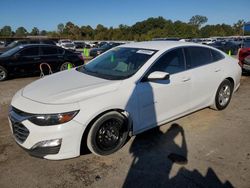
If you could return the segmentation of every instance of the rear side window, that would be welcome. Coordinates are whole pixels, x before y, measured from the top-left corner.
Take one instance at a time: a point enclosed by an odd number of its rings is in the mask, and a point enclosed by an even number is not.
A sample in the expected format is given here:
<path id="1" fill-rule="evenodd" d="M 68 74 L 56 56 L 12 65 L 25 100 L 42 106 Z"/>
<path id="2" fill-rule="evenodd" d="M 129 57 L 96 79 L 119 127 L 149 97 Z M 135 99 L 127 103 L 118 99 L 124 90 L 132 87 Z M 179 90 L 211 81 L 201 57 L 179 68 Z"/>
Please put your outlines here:
<path id="1" fill-rule="evenodd" d="M 21 51 L 20 54 L 22 56 L 38 56 L 39 54 L 39 47 L 29 47 L 31 48 L 27 48 Z"/>
<path id="2" fill-rule="evenodd" d="M 180 72 L 185 70 L 185 65 L 183 52 L 182 48 L 178 48 L 180 49 L 171 50 L 173 51 L 168 52 L 161 57 L 160 58 L 155 64 L 151 67 L 150 72 L 151 73 L 155 71 L 161 71 L 166 72 L 170 74 L 172 74 Z"/>
<path id="3" fill-rule="evenodd" d="M 224 55 L 223 55 L 219 52 L 215 50 L 211 49 L 210 48 L 212 55 L 214 63 L 216 61 L 218 61 L 225 58 Z"/>
<path id="4" fill-rule="evenodd" d="M 186 50 L 185 51 L 186 55 L 187 68 L 193 68 L 208 64 L 212 62 L 213 62 L 213 58 L 209 48 L 201 47 L 188 47 L 184 49 Z"/>
<path id="5" fill-rule="evenodd" d="M 44 47 L 40 48 L 42 49 L 42 54 L 45 55 L 53 55 L 58 54 L 57 48 L 51 47 Z"/>

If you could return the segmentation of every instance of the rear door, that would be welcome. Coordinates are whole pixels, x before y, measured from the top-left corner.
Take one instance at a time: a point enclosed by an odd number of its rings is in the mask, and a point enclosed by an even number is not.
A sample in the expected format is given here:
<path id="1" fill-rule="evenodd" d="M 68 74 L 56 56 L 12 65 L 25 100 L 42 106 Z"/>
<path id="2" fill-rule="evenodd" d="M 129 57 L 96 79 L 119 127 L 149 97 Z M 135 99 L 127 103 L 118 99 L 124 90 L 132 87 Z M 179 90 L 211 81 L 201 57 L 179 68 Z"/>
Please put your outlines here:
<path id="1" fill-rule="evenodd" d="M 38 71 L 40 71 L 36 68 L 36 64 L 39 64 L 40 60 L 39 51 L 39 47 L 37 46 L 29 46 L 31 47 L 26 47 L 18 52 L 19 53 L 15 54 L 14 61 L 13 65 L 14 65 L 13 69 L 18 73 L 16 74 L 32 74 Z"/>
<path id="2" fill-rule="evenodd" d="M 44 63 L 48 63 L 50 66 L 53 72 L 55 72 L 59 70 L 63 60 L 63 55 L 61 54 L 63 50 L 59 51 L 61 50 L 55 46 L 56 47 L 52 46 L 42 46 L 41 49 L 41 58 Z"/>
<path id="3" fill-rule="evenodd" d="M 193 109 L 205 107 L 210 104 L 213 99 L 215 93 L 221 81 L 222 77 L 223 65 L 220 58 L 216 60 L 210 48 L 202 47 L 186 47 L 185 50 L 187 66 L 188 71 L 191 76 L 192 82 L 192 87 L 190 88 L 191 94 L 191 99 L 192 103 L 191 105 Z"/>

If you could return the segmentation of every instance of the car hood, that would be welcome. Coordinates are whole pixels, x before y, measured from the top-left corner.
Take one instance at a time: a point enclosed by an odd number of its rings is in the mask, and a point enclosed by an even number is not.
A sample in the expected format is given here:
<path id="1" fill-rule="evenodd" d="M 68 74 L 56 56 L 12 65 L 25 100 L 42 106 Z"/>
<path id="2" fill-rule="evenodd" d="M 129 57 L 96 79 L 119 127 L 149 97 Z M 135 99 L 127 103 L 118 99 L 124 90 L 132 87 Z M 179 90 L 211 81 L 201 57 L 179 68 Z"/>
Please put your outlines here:
<path id="1" fill-rule="evenodd" d="M 85 74 L 74 69 L 68 71 L 64 71 L 45 77 L 34 82 L 28 85 L 24 88 L 22 92 L 22 96 L 31 100 L 42 103 L 51 104 L 64 104 L 75 103 L 84 100 L 110 92 L 115 91 L 120 85 L 121 81 L 112 81 L 99 78 Z"/>

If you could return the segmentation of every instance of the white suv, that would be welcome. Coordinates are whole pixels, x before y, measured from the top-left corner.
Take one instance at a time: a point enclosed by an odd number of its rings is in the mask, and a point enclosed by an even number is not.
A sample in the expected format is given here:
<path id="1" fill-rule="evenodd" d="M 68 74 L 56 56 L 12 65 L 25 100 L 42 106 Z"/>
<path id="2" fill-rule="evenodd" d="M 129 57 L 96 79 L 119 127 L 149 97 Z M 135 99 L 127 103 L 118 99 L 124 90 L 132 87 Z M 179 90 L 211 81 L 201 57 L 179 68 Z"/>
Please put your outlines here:
<path id="1" fill-rule="evenodd" d="M 59 40 L 58 42 L 58 46 L 59 46 L 65 49 L 74 50 L 76 49 L 75 45 L 71 40 L 67 39 L 65 40 Z"/>

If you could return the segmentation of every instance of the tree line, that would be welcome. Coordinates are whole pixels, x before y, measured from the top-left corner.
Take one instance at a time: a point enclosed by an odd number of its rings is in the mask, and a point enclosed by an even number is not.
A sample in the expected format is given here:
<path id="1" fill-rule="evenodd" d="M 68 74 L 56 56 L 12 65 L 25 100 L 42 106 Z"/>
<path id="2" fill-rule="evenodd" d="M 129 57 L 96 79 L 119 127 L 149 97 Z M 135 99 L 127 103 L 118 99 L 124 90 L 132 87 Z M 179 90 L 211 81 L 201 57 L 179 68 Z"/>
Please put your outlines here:
<path id="1" fill-rule="evenodd" d="M 35 26 L 30 33 L 23 27 L 18 27 L 14 32 L 10 26 L 5 26 L 1 28 L 0 32 L 0 36 L 5 37 L 24 37 L 29 35 L 36 36 L 44 36 L 60 38 L 68 38 L 76 40 L 132 40 L 136 41 L 151 40 L 154 38 L 175 37 L 182 38 L 204 38 L 214 36 L 223 36 L 242 35 L 243 33 L 242 28 L 244 24 L 244 20 L 240 20 L 236 23 L 232 25 L 224 24 L 209 25 L 205 25 L 209 19 L 207 17 L 200 15 L 195 15 L 187 22 L 178 21 L 174 21 L 160 17 L 151 17 L 143 21 L 138 22 L 131 26 L 126 25 L 122 24 L 115 28 L 113 27 L 106 27 L 102 24 L 98 24 L 95 29 L 89 25 L 83 26 L 79 26 L 69 21 L 65 24 L 61 23 L 57 25 L 57 31 L 52 31 L 40 30 Z"/>

